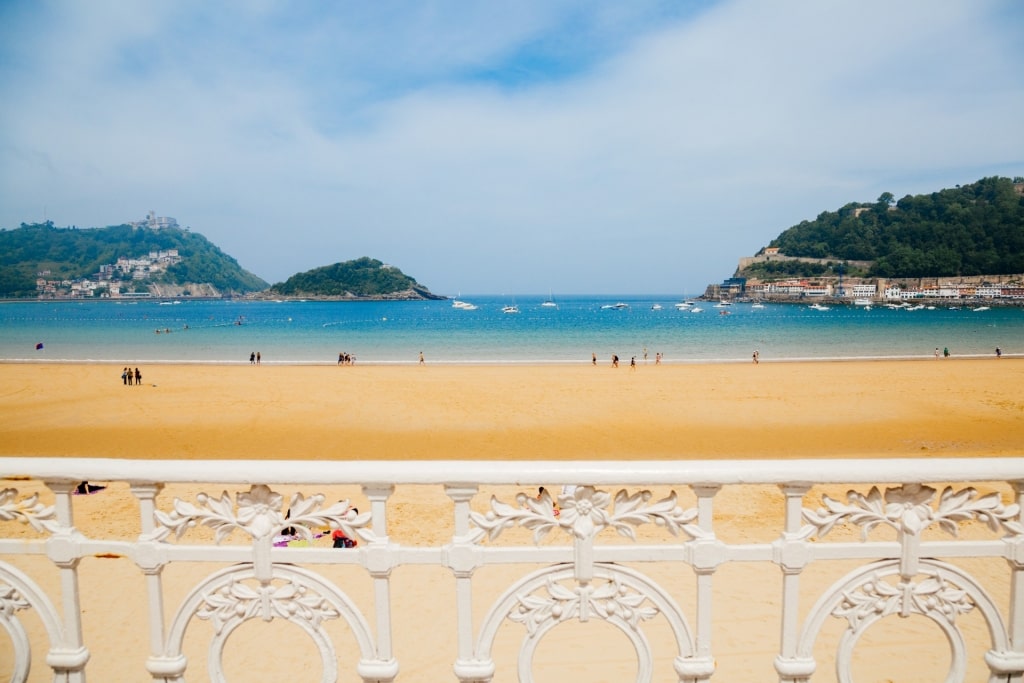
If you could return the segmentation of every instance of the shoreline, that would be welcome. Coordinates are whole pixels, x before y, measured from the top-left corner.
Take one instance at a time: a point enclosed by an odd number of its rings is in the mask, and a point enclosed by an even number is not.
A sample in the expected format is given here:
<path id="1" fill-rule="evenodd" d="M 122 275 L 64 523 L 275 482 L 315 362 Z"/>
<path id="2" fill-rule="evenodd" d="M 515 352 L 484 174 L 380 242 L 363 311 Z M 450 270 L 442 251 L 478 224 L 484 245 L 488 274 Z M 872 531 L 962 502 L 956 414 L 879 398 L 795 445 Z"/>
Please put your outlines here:
<path id="1" fill-rule="evenodd" d="M 124 365 L 128 363 L 133 365 L 182 366 L 247 366 L 252 364 L 249 360 L 141 359 L 124 360 L 68 358 L 64 359 L 34 358 L 0 358 L 0 365 Z M 590 359 L 571 360 L 561 359 L 441 359 L 429 359 L 424 366 L 485 367 L 526 367 L 533 366 L 556 367 L 562 366 L 573 367 L 594 365 Z M 864 362 L 868 363 L 905 361 L 912 362 L 936 360 L 933 354 L 917 354 L 913 355 L 792 357 L 767 358 L 761 357 L 758 364 L 845 363 Z M 696 366 L 752 364 L 751 358 L 714 358 L 710 359 L 662 359 L 660 366 Z M 259 365 L 282 367 L 333 367 L 338 365 L 336 361 L 300 360 L 264 360 Z M 358 360 L 354 363 L 343 367 L 415 367 L 421 364 L 416 360 Z M 944 362 L 956 360 L 997 360 L 994 353 L 980 354 L 959 354 L 940 359 Z M 1024 353 L 1002 353 L 1003 360 L 1024 358 Z M 638 358 L 637 365 L 656 366 L 655 362 L 649 359 L 645 362 Z M 609 359 L 599 359 L 597 366 L 610 366 Z M 620 368 L 628 369 L 629 361 L 620 358 Z"/>

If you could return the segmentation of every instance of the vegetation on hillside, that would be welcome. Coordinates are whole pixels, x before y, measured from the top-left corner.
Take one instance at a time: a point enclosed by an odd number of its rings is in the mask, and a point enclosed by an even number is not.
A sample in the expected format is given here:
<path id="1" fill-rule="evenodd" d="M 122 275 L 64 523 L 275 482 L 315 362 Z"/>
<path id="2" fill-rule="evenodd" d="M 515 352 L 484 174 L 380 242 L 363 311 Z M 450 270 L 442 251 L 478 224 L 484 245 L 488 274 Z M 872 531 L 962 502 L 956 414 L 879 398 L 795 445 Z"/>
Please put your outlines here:
<path id="1" fill-rule="evenodd" d="M 814 221 L 805 221 L 786 230 L 769 244 L 787 256 L 835 260 L 833 264 L 775 261 L 755 264 L 741 274 L 760 277 L 807 276 L 835 273 L 844 260 L 872 261 L 866 273 L 844 270 L 844 274 L 874 277 L 922 277 L 986 275 L 1024 273 L 1024 198 L 1013 185 L 1024 182 L 1024 178 L 990 177 L 965 186 L 942 190 L 926 195 L 906 196 L 895 202 L 892 193 L 883 193 L 875 203 L 851 203 L 834 212 L 823 212 Z"/>
<path id="2" fill-rule="evenodd" d="M 380 298 L 397 293 L 412 290 L 427 298 L 432 297 L 426 289 L 398 269 L 368 257 L 362 257 L 357 259 L 317 268 L 294 275 L 284 282 L 275 284 L 270 289 L 270 293 L 285 296 L 310 296 Z"/>
<path id="3" fill-rule="evenodd" d="M 182 261 L 155 275 L 151 281 L 176 284 L 209 283 L 222 292 L 243 293 L 263 290 L 267 282 L 240 267 L 236 260 L 226 254 L 200 234 L 176 228 L 153 229 L 132 227 L 127 225 L 82 229 L 55 227 L 50 221 L 42 224 L 23 224 L 17 229 L 0 231 L 0 296 L 9 297 L 35 296 L 37 272 L 50 271 L 50 278 L 71 279 L 93 277 L 102 265 L 114 264 L 119 257 L 134 258 L 146 257 L 152 251 L 177 249 Z"/>

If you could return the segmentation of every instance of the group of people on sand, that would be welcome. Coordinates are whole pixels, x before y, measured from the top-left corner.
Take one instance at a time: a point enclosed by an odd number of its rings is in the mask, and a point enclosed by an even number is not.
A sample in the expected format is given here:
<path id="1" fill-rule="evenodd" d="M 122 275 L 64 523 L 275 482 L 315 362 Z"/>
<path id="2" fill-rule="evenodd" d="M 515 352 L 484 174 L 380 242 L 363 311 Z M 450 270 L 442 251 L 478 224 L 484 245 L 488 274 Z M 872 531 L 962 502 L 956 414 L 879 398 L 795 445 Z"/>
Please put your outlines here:
<path id="1" fill-rule="evenodd" d="M 354 365 L 356 357 L 346 352 L 340 352 L 338 357 L 337 365 Z"/>
<path id="2" fill-rule="evenodd" d="M 619 367 L 619 356 L 616 354 L 611 354 L 611 366 L 615 368 Z M 655 354 L 655 364 L 660 366 L 663 355 L 660 351 Z M 637 365 L 636 356 L 631 357 L 630 365 L 631 369 L 635 370 Z M 592 353 L 592 365 L 596 366 L 598 364 L 596 353 Z M 647 363 L 647 349 L 644 347 L 643 354 L 644 362 Z"/>
<path id="3" fill-rule="evenodd" d="M 261 352 L 255 351 L 250 353 L 250 364 L 254 364 L 259 365 L 261 362 Z"/>
<path id="4" fill-rule="evenodd" d="M 135 385 L 141 385 L 142 376 L 138 367 L 133 369 L 129 367 L 124 367 L 122 373 L 122 380 L 123 384 L 128 386 Z"/>

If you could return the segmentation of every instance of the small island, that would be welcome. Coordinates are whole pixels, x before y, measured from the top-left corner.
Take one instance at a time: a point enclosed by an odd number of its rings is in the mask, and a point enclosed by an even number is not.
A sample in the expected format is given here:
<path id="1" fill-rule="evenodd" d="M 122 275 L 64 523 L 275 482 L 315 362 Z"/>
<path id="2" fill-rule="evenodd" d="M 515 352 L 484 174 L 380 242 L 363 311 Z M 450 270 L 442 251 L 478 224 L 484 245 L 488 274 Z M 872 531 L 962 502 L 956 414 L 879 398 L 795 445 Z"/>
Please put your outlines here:
<path id="1" fill-rule="evenodd" d="M 397 268 L 367 256 L 318 268 L 293 275 L 284 282 L 275 284 L 268 289 L 254 296 L 261 298 L 294 298 L 347 301 L 364 300 L 441 300 L 447 297 L 434 294 Z"/>

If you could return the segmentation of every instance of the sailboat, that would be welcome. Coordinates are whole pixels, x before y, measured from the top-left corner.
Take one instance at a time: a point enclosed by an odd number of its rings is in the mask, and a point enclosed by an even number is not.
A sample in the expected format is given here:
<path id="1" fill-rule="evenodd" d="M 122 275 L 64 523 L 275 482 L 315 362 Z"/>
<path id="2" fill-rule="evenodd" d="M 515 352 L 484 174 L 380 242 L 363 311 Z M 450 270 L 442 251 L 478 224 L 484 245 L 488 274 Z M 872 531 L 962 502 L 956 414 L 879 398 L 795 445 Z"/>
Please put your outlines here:
<path id="1" fill-rule="evenodd" d="M 553 297 L 551 295 L 550 290 L 548 299 L 541 303 L 541 307 L 557 308 L 557 303 L 553 301 Z"/>

